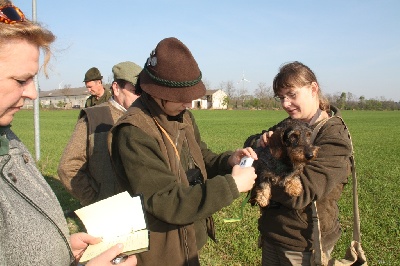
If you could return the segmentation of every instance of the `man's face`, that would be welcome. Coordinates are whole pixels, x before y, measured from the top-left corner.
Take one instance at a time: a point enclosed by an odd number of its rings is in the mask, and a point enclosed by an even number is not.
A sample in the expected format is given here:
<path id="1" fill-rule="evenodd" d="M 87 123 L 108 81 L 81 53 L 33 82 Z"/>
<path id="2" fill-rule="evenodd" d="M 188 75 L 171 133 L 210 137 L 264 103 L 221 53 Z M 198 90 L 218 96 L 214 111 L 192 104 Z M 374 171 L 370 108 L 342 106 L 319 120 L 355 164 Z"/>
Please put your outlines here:
<path id="1" fill-rule="evenodd" d="M 128 109 L 131 105 L 138 97 L 140 96 L 135 94 L 135 88 L 133 84 L 129 82 L 126 83 L 124 88 L 120 87 L 117 82 L 113 82 L 112 87 L 113 87 L 114 99 L 117 102 L 126 109 Z"/>
<path id="2" fill-rule="evenodd" d="M 104 89 L 101 81 L 99 80 L 93 80 L 95 81 L 90 81 L 85 83 L 86 87 L 90 93 L 92 95 L 96 97 L 96 98 L 100 98 L 104 93 Z"/>

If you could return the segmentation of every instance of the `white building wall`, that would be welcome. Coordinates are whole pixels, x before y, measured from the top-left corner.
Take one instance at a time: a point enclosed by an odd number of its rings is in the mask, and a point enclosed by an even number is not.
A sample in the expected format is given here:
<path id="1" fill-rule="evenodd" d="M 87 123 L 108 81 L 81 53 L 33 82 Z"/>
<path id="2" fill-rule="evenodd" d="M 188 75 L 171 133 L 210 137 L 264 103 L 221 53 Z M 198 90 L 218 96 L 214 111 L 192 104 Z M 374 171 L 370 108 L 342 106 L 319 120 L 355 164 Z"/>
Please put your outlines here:
<path id="1" fill-rule="evenodd" d="M 197 99 L 192 101 L 192 109 L 227 109 L 227 106 L 223 104 L 223 102 L 226 96 L 227 96 L 226 93 L 221 90 L 217 90 L 216 92 L 206 97 L 210 100 L 204 99 Z"/>
<path id="2" fill-rule="evenodd" d="M 60 102 L 66 103 L 68 106 L 69 107 L 71 107 L 75 105 L 79 105 L 82 109 L 84 107 L 86 100 L 89 96 L 83 95 L 81 96 L 64 96 L 46 97 L 40 98 L 40 101 L 43 106 L 52 106 L 57 107 L 57 104 Z"/>
<path id="3" fill-rule="evenodd" d="M 226 93 L 221 90 L 217 90 L 212 96 L 212 108 L 215 109 L 227 109 L 227 106 L 223 104 L 225 97 L 227 96 Z"/>

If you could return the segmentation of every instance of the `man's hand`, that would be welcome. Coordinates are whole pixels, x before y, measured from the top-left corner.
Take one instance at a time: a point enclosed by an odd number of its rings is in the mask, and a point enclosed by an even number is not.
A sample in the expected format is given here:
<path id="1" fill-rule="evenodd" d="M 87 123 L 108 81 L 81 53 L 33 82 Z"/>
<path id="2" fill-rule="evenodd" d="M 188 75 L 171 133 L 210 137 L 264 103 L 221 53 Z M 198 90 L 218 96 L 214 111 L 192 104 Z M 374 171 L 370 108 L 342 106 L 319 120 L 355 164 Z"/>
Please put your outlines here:
<path id="1" fill-rule="evenodd" d="M 255 173 L 255 168 L 253 167 L 246 167 L 242 168 L 238 165 L 237 165 L 233 167 L 232 173 L 232 177 L 233 177 L 236 184 L 239 192 L 246 192 L 252 189 L 253 186 L 255 182 L 255 180 L 257 176 Z"/>

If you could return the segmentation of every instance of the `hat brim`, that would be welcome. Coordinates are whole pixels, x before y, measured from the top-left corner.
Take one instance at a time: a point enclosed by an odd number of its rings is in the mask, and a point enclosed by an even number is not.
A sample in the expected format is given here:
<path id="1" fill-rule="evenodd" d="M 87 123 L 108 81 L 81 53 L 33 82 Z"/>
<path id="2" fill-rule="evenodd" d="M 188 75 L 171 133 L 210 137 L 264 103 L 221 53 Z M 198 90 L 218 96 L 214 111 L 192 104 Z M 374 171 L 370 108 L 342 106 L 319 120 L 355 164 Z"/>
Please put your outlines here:
<path id="1" fill-rule="evenodd" d="M 193 86 L 187 87 L 169 87 L 157 84 L 150 77 L 145 71 L 140 72 L 140 87 L 147 93 L 154 97 L 174 102 L 187 103 L 202 97 L 206 94 L 206 89 L 202 81 Z"/>
<path id="2" fill-rule="evenodd" d="M 103 78 L 103 76 L 98 77 L 89 79 L 86 79 L 82 82 L 86 82 L 84 83 L 97 80 L 102 80 Z"/>

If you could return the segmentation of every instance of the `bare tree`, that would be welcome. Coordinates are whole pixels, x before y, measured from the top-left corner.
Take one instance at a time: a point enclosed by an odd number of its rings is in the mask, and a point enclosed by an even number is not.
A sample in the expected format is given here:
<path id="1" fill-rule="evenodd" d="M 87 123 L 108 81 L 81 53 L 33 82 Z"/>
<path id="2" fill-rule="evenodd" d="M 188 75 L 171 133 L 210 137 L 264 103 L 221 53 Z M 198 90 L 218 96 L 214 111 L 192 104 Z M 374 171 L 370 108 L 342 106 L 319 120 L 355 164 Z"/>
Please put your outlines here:
<path id="1" fill-rule="evenodd" d="M 357 98 L 353 93 L 349 92 L 347 92 L 347 98 L 346 105 L 345 109 L 350 109 L 348 110 L 356 109 L 358 104 L 357 102 Z"/>
<path id="2" fill-rule="evenodd" d="M 221 82 L 220 84 L 220 88 L 226 93 L 229 98 L 233 98 L 236 97 L 236 90 L 232 81 L 229 81 L 225 82 Z"/>
<path id="3" fill-rule="evenodd" d="M 60 89 L 61 94 L 65 96 L 69 96 L 71 92 L 71 86 L 72 88 L 71 84 L 65 84 L 61 90 Z"/>
<path id="4" fill-rule="evenodd" d="M 210 81 L 206 79 L 202 79 L 202 81 L 206 89 L 207 90 L 211 90 L 211 82 Z"/>
<path id="5" fill-rule="evenodd" d="M 258 99 L 262 100 L 263 99 L 267 99 L 271 97 L 272 97 L 271 87 L 268 87 L 266 83 L 264 82 L 259 82 L 255 91 L 255 95 Z"/>
<path id="6" fill-rule="evenodd" d="M 350 102 L 356 101 L 356 99 L 357 97 L 352 93 L 351 92 L 347 92 L 347 101 Z"/>
<path id="7" fill-rule="evenodd" d="M 107 78 L 107 83 L 105 84 L 112 84 L 113 80 L 114 82 L 114 78 L 113 74 L 109 74 Z"/>
<path id="8" fill-rule="evenodd" d="M 220 87 L 227 95 L 227 101 L 228 105 L 233 101 L 236 96 L 236 90 L 232 81 L 228 81 L 226 82 L 222 82 L 220 83 Z"/>
<path id="9" fill-rule="evenodd" d="M 266 83 L 264 82 L 259 82 L 255 91 L 255 95 L 258 100 L 259 98 L 259 101 L 262 107 L 271 107 L 271 103 L 273 95 L 271 87 L 268 87 Z"/>
<path id="10" fill-rule="evenodd" d="M 340 98 L 340 94 L 341 93 L 337 92 L 333 94 L 325 94 L 325 96 L 331 104 L 336 104 L 337 100 L 338 102 Z"/>
<path id="11" fill-rule="evenodd" d="M 66 103 L 70 103 L 71 102 L 70 97 L 72 91 L 71 88 L 72 87 L 71 84 L 65 84 L 61 90 L 60 91 L 63 96 L 65 96 L 65 100 L 64 100 L 63 104 L 61 104 L 59 101 L 59 105 L 60 103 L 61 105 L 65 106 Z"/>

